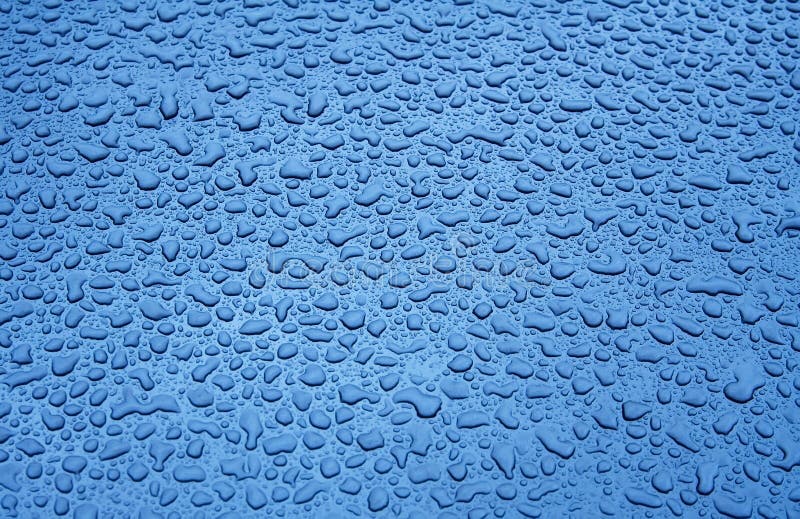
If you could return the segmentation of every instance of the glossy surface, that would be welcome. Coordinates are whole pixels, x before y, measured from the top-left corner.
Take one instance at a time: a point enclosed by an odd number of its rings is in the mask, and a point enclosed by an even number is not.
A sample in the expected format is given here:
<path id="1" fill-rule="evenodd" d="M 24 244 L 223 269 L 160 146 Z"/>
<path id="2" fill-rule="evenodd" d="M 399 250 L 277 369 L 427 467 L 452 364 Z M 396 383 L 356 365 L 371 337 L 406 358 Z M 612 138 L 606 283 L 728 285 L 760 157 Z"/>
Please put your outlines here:
<path id="1" fill-rule="evenodd" d="M 800 4 L 789 2 L 396 2 L 308 3 L 288 1 L 96 2 L 46 0 L 0 3 L 2 83 L 0 121 L 0 515 L 8 517 L 603 517 L 796 517 L 800 514 L 798 401 L 800 174 L 798 37 Z"/>

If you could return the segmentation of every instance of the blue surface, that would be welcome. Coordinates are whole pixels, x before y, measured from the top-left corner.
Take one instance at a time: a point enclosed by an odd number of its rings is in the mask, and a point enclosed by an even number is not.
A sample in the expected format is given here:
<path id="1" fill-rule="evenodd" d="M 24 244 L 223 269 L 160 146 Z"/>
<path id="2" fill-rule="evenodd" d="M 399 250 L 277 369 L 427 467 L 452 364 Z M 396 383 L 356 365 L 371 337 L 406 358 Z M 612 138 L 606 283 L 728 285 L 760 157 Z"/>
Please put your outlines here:
<path id="1" fill-rule="evenodd" d="M 800 4 L 793 2 L 696 2 L 638 1 L 497 3 L 493 1 L 298 3 L 260 0 L 172 2 L 9 1 L 0 4 L 2 82 L 0 122 L 0 514 L 4 517 L 577 517 L 800 517 L 799 310 Z"/>

